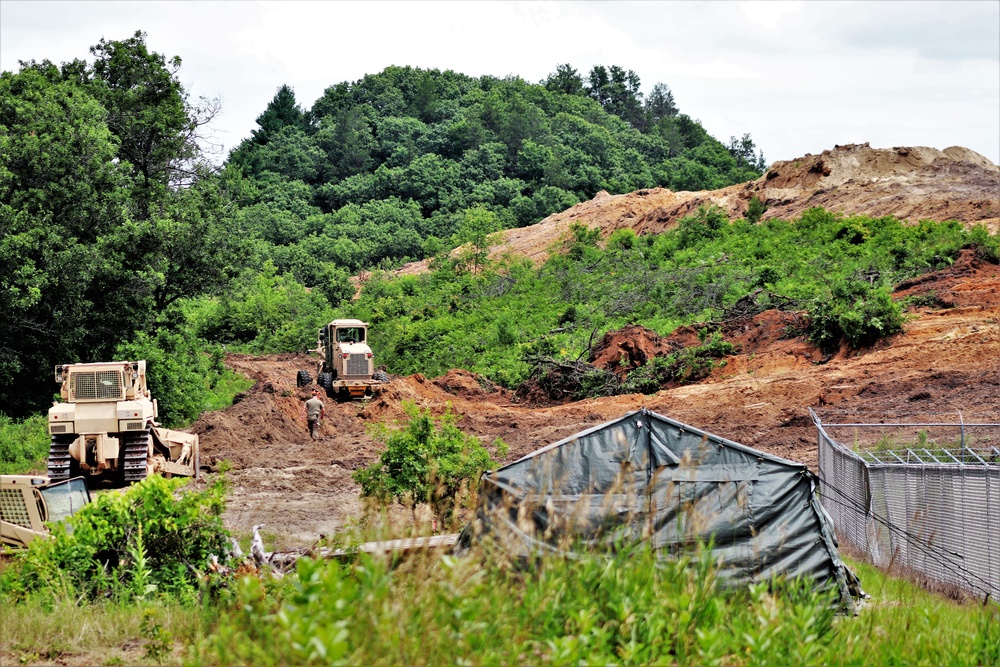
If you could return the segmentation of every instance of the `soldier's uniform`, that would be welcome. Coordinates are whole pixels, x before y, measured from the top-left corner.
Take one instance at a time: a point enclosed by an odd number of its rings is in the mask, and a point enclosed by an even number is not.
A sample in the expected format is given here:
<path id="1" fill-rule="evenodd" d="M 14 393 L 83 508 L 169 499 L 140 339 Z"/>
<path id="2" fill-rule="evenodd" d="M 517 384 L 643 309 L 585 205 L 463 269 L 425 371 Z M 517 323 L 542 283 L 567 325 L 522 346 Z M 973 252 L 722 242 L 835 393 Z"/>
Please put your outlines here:
<path id="1" fill-rule="evenodd" d="M 309 432 L 313 440 L 319 439 L 319 423 L 325 412 L 325 407 L 323 401 L 319 398 L 318 393 L 314 391 L 312 398 L 305 403 L 305 408 Z"/>

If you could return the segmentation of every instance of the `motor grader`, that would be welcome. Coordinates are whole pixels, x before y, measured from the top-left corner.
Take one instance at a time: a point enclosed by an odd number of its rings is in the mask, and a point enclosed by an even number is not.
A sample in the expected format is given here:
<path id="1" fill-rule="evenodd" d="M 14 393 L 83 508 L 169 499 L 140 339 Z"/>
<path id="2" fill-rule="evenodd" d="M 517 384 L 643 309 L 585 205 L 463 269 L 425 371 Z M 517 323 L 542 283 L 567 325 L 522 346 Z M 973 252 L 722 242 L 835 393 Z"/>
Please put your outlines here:
<path id="1" fill-rule="evenodd" d="M 89 482 L 108 481 L 117 486 L 125 486 L 144 479 L 151 474 L 198 476 L 199 462 L 199 441 L 197 435 L 163 428 L 156 422 L 158 407 L 147 386 L 145 361 L 123 361 L 106 363 L 68 364 L 55 366 L 55 381 L 60 384 L 60 395 L 64 402 L 56 403 L 48 410 L 48 424 L 51 440 L 48 462 L 48 477 L 55 481 L 83 475 Z"/>
<path id="2" fill-rule="evenodd" d="M 325 389 L 328 396 L 343 400 L 371 396 L 373 387 L 389 380 L 385 373 L 374 369 L 373 353 L 367 342 L 367 323 L 356 319 L 337 319 L 319 328 L 317 345 L 315 352 L 318 358 L 316 366 L 316 384 Z M 297 374 L 296 383 L 298 387 L 309 385 L 313 379 L 308 370 L 300 370 Z"/>
<path id="3" fill-rule="evenodd" d="M 47 477 L 39 475 L 1 475 L 0 480 L 0 546 L 11 548 L 16 551 L 26 548 L 30 542 L 48 534 L 45 523 L 59 521 L 72 515 L 91 500 L 85 480 L 79 477 L 61 481 L 54 481 Z"/>

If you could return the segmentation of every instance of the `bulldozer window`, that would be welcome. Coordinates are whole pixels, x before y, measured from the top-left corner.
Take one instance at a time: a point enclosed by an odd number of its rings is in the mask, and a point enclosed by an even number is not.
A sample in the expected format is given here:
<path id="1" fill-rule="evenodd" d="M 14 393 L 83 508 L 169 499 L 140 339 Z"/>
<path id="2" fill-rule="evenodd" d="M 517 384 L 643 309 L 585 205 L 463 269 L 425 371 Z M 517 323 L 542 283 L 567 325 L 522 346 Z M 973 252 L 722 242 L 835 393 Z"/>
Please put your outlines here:
<path id="1" fill-rule="evenodd" d="M 48 521 L 59 521 L 73 514 L 90 501 L 89 493 L 84 479 L 78 477 L 41 489 L 41 494 L 46 504 Z"/>
<path id="2" fill-rule="evenodd" d="M 365 342 L 364 329 L 356 327 L 351 327 L 349 328 L 342 328 L 337 330 L 337 341 L 340 342 L 356 343 Z"/>

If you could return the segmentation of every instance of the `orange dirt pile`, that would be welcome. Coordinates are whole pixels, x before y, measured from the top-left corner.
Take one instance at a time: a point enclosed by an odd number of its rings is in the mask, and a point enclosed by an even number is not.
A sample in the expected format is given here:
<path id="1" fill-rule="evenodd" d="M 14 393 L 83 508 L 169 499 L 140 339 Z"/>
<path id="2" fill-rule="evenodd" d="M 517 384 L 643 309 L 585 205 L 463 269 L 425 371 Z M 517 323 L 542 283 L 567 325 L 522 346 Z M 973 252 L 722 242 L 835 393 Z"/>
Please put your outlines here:
<path id="1" fill-rule="evenodd" d="M 622 329 L 607 332 L 603 338 L 595 345 L 590 357 L 590 363 L 597 367 L 615 373 L 620 379 L 624 379 L 628 372 L 646 364 L 650 360 L 658 356 L 665 356 L 684 346 L 683 343 L 671 343 L 651 330 L 641 325 L 630 325 Z"/>
<path id="2" fill-rule="evenodd" d="M 555 246 L 569 238 L 573 223 L 599 229 L 604 239 L 618 229 L 629 228 L 641 235 L 661 232 L 674 228 L 679 220 L 704 204 L 720 206 L 733 219 L 744 215 L 753 196 L 769 206 L 762 219 L 793 219 L 814 206 L 847 215 L 892 216 L 915 223 L 923 219 L 939 221 L 954 219 L 969 225 L 982 224 L 993 233 L 1000 231 L 1000 168 L 978 153 L 958 146 L 942 150 L 926 147 L 873 148 L 866 144 L 841 146 L 794 160 L 774 163 L 760 179 L 714 191 L 678 192 L 657 188 L 613 196 L 602 191 L 593 198 L 528 227 L 506 230 L 500 243 L 491 251 L 494 258 L 510 255 L 528 257 L 537 264 L 543 262 Z M 407 264 L 396 272 L 401 275 L 422 273 L 428 270 L 427 260 Z"/>

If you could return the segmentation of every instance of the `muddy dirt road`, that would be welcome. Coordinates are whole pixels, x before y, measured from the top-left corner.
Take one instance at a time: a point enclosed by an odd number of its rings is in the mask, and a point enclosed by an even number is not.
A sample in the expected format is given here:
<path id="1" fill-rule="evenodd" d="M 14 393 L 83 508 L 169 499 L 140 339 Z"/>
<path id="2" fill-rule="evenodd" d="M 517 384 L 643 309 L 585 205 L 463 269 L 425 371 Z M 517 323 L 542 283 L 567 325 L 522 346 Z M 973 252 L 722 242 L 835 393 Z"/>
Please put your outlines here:
<path id="1" fill-rule="evenodd" d="M 816 467 L 816 434 L 807 412 L 811 406 L 826 420 L 895 418 L 916 414 L 941 414 L 950 421 L 961 410 L 966 421 L 1000 421 L 1000 266 L 984 262 L 967 250 L 952 267 L 901 287 L 896 296 L 925 295 L 932 305 L 913 310 L 905 332 L 860 352 L 843 351 L 828 359 L 802 338 L 782 339 L 788 313 L 766 312 L 727 327 L 726 336 L 739 350 L 708 378 L 696 384 L 665 389 L 654 395 L 626 395 L 554 405 L 516 403 L 512 393 L 492 387 L 466 371 L 454 370 L 440 378 L 396 377 L 366 402 L 337 403 L 327 398 L 327 416 L 320 441 L 309 440 L 302 407 L 308 393 L 295 387 L 295 370 L 312 367 L 307 355 L 229 356 L 227 364 L 256 381 L 256 385 L 229 409 L 204 415 L 191 429 L 201 436 L 203 456 L 229 460 L 233 490 L 226 520 L 236 531 L 249 531 L 253 523 L 264 523 L 278 548 L 312 544 L 321 533 L 331 534 L 361 514 L 362 507 L 351 472 L 378 457 L 378 445 L 365 433 L 368 424 L 401 418 L 404 399 L 440 414 L 450 407 L 460 417 L 458 425 L 489 442 L 500 436 L 510 445 L 509 461 L 584 428 L 607 421 L 643 406 L 694 426 L 778 455 Z"/>

